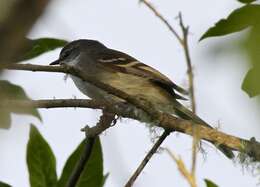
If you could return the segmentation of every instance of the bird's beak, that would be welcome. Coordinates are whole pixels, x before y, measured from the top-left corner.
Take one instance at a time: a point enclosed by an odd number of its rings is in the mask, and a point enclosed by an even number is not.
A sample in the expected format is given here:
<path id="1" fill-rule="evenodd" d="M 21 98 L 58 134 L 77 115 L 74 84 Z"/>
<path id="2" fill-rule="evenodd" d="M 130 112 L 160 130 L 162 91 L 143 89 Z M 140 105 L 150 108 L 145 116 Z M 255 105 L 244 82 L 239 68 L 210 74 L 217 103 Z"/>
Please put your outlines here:
<path id="1" fill-rule="evenodd" d="M 56 65 L 60 64 L 60 60 L 61 61 L 59 58 L 58 60 L 56 60 L 50 63 L 49 65 Z"/>

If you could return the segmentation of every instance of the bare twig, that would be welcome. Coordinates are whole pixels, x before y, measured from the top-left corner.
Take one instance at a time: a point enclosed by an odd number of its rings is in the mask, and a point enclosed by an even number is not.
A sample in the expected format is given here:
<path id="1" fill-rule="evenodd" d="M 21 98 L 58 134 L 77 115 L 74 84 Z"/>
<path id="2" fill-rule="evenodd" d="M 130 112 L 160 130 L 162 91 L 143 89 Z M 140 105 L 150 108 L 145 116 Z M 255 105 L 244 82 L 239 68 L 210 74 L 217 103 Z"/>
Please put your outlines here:
<path id="1" fill-rule="evenodd" d="M 166 151 L 176 163 L 180 172 L 183 176 L 188 182 L 190 185 L 190 187 L 197 187 L 196 183 L 196 179 L 194 175 L 188 171 L 184 163 L 181 158 L 177 158 L 177 156 L 171 151 L 167 148 L 165 148 Z"/>
<path id="2" fill-rule="evenodd" d="M 185 56 L 186 61 L 188 78 L 189 82 L 189 88 L 190 98 L 192 110 L 193 113 L 196 114 L 196 106 L 195 99 L 194 86 L 194 82 L 193 77 L 194 77 L 193 73 L 191 60 L 189 52 L 188 39 L 189 27 L 184 25 L 181 12 L 180 14 L 179 12 L 179 23 L 182 30 L 183 36 L 183 48 Z M 191 172 L 194 177 L 195 175 L 196 166 L 197 154 L 197 149 L 199 141 L 199 132 L 197 129 L 196 125 L 193 125 L 193 133 L 192 152 L 192 163 Z"/>
<path id="3" fill-rule="evenodd" d="M 196 107 L 194 91 L 194 83 L 193 79 L 194 75 L 193 75 L 191 59 L 189 51 L 188 41 L 189 27 L 184 25 L 181 12 L 180 14 L 179 12 L 179 23 L 182 30 L 183 35 L 182 44 L 185 56 L 186 61 L 187 69 L 189 84 L 189 88 L 191 104 L 193 113 L 195 114 L 196 112 Z"/>
<path id="4" fill-rule="evenodd" d="M 116 115 L 109 113 L 103 111 L 103 113 L 101 116 L 99 121 L 95 127 L 90 128 L 87 126 L 82 130 L 85 131 L 86 136 L 85 141 L 85 146 L 80 158 L 80 159 L 74 169 L 66 185 L 66 187 L 75 187 L 89 159 L 92 151 L 93 146 L 98 135 L 104 131 L 108 128 L 109 128 L 111 124 L 114 120 Z"/>
<path id="5" fill-rule="evenodd" d="M 157 111 L 152 107 L 150 103 L 143 100 L 142 102 L 137 98 L 129 95 L 122 91 L 114 88 L 99 81 L 83 73 L 78 70 L 74 70 L 67 67 L 57 66 L 59 67 L 37 65 L 38 71 L 43 71 L 43 68 L 47 72 L 53 72 L 57 69 L 57 72 L 70 73 L 81 78 L 83 80 L 87 81 L 92 84 L 107 92 L 125 100 L 129 103 L 141 109 L 149 115 L 154 124 L 160 127 L 174 131 L 178 131 L 189 135 L 193 135 L 193 122 L 175 117 L 166 113 L 162 113 Z M 239 151 L 246 154 L 256 160 L 256 161 L 260 161 L 260 152 L 257 150 L 260 150 L 260 143 L 255 141 L 251 141 L 223 133 L 215 129 L 210 128 L 196 123 L 198 130 L 200 133 L 200 138 L 210 142 L 213 142 L 218 145 L 222 144 L 233 150 Z M 37 71 L 35 65 L 19 64 L 15 64 L 21 69 L 29 71 Z M 129 111 L 126 111 L 125 116 L 129 115 Z M 114 107 L 114 111 L 118 110 L 117 107 Z M 12 69 L 16 69 L 13 66 Z"/>
<path id="6" fill-rule="evenodd" d="M 158 17 L 167 27 L 173 34 L 182 45 L 183 41 L 179 35 L 167 20 L 159 13 L 153 5 L 146 0 L 141 0 L 138 2 L 143 3 Z"/>
<path id="7" fill-rule="evenodd" d="M 38 108 L 47 108 L 45 109 L 54 108 L 58 108 L 77 107 L 84 108 L 101 109 L 103 110 L 104 108 L 109 107 L 108 103 L 102 101 L 86 99 L 44 99 L 42 100 L 5 100 L 0 103 L 0 107 L 4 107 L 6 108 L 11 107 L 9 108 L 17 107 L 21 108 L 22 107 L 27 108 L 31 107 Z"/>
<path id="8" fill-rule="evenodd" d="M 65 71 L 63 67 L 59 66 L 53 66 L 43 65 L 27 64 L 0 64 L 0 68 L 3 69 L 3 68 L 11 70 L 20 70 L 36 72 L 48 72 L 65 73 L 69 73 L 67 72 L 63 72 Z"/>
<path id="9" fill-rule="evenodd" d="M 134 173 L 128 181 L 125 186 L 126 187 L 131 187 L 137 178 L 144 168 L 151 158 L 156 152 L 162 143 L 170 133 L 172 131 L 165 130 L 162 135 L 161 135 L 157 141 L 153 146 L 149 152 L 148 152 L 143 160 L 135 171 Z"/>

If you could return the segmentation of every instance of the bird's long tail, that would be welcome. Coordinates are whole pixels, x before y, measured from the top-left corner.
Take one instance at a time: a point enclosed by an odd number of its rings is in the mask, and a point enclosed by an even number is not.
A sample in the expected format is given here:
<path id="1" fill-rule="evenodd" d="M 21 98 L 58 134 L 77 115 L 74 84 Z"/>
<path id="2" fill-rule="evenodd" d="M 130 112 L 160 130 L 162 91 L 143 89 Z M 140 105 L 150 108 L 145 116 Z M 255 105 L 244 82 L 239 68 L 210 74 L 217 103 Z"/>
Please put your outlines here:
<path id="1" fill-rule="evenodd" d="M 176 103 L 174 105 L 175 114 L 179 116 L 180 118 L 184 119 L 191 120 L 195 123 L 196 123 L 212 128 L 212 127 L 203 120 L 196 115 L 188 109 L 185 107 L 180 103 L 176 101 L 175 101 Z M 218 145 L 214 142 L 210 142 L 213 144 L 224 154 L 229 158 L 231 159 L 234 158 L 234 154 L 231 149 L 226 146 L 222 144 Z"/>

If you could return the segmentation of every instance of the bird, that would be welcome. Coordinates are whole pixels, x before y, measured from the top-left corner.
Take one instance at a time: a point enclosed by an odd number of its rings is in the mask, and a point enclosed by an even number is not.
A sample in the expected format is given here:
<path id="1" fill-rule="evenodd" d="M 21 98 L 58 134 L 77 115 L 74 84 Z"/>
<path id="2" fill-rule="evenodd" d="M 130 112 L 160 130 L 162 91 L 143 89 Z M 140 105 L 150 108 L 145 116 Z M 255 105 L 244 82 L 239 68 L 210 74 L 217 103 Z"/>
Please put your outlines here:
<path id="1" fill-rule="evenodd" d="M 131 96 L 148 101 L 156 110 L 170 114 L 186 120 L 191 120 L 192 122 L 212 128 L 211 126 L 183 105 L 179 100 L 186 100 L 185 96 L 189 93 L 183 88 L 172 81 L 166 76 L 161 73 L 157 70 L 141 62 L 135 58 L 123 52 L 109 48 L 97 40 L 85 39 L 78 39 L 80 40 L 75 40 L 65 45 L 60 52 L 59 58 L 49 65 L 62 65 L 75 67 L 97 80 L 124 92 Z M 103 90 L 89 83 L 74 75 L 70 75 L 77 88 L 84 94 L 93 99 L 112 102 L 122 101 L 122 99 L 110 94 Z M 217 145 L 212 142 L 217 148 L 229 158 L 233 158 L 234 156 L 233 151 L 224 145 Z"/>

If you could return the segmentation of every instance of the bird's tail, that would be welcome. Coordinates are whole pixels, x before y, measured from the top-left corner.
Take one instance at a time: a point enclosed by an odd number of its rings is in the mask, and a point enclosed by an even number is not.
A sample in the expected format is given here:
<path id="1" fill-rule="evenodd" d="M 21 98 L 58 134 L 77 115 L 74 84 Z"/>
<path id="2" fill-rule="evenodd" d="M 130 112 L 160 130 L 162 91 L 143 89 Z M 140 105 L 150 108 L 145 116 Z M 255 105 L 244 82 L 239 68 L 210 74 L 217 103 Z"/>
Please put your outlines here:
<path id="1" fill-rule="evenodd" d="M 184 119 L 191 120 L 195 123 L 196 123 L 212 128 L 212 127 L 203 120 L 196 115 L 188 109 L 178 102 L 176 100 L 174 106 L 174 110 L 175 114 L 179 116 L 180 118 Z M 226 146 L 222 144 L 219 145 L 214 142 L 210 142 L 213 144 L 224 154 L 229 158 L 231 159 L 234 158 L 234 154 L 231 149 Z"/>

